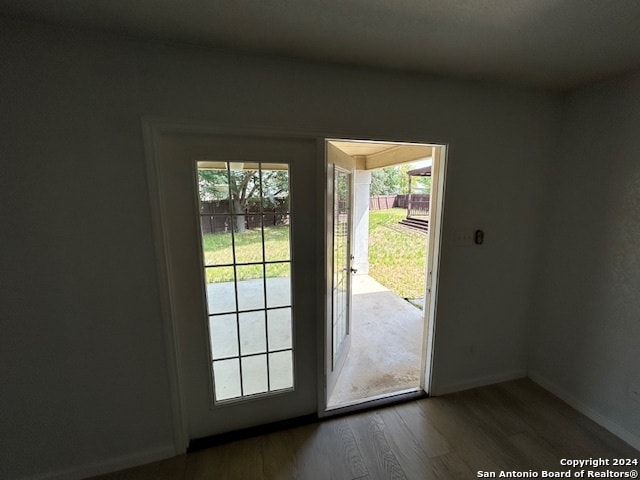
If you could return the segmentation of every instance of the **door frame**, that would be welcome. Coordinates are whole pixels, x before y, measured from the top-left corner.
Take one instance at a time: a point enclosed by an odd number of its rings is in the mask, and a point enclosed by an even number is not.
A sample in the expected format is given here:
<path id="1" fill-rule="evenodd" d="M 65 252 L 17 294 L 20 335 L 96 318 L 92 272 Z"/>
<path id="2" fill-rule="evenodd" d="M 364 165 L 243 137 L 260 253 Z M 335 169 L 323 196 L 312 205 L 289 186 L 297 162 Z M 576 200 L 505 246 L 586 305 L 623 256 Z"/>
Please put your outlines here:
<path id="1" fill-rule="evenodd" d="M 326 380 L 326 394 L 327 400 L 331 396 L 332 390 L 348 356 L 351 342 L 352 298 L 352 279 L 353 241 L 354 235 L 353 226 L 355 160 L 342 152 L 336 147 L 330 144 L 330 140 L 325 140 L 326 154 L 325 162 L 327 170 L 326 181 L 326 191 L 325 220 L 325 246 L 326 263 L 324 269 L 327 282 L 325 287 L 326 293 L 325 313 L 324 350 L 328 354 L 324 356 Z M 347 292 L 346 344 L 342 346 L 337 363 L 333 339 L 334 302 L 333 291 L 335 279 L 334 271 L 335 263 L 335 201 L 336 197 L 335 186 L 336 174 L 338 170 L 349 175 L 349 212 L 347 222 L 348 227 L 347 250 L 347 274 L 345 279 Z"/>
<path id="2" fill-rule="evenodd" d="M 293 140 L 305 140 L 317 143 L 318 134 L 286 130 L 252 128 L 225 128 L 206 123 L 149 118 L 142 118 L 142 125 L 150 206 L 158 282 L 158 287 L 165 345 L 167 376 L 168 374 L 173 432 L 173 448 L 175 454 L 186 453 L 190 441 L 185 385 L 183 377 L 183 363 L 181 359 L 175 308 L 175 285 L 172 279 L 169 238 L 169 227 L 164 209 L 166 197 L 163 190 L 160 166 L 163 138 L 179 135 L 199 135 L 217 137 L 249 137 L 266 139 Z M 322 163 L 315 159 L 315 164 L 312 168 L 316 173 L 315 177 L 317 197 L 321 197 L 322 187 L 319 180 Z M 319 271 L 321 252 L 317 252 L 313 274 L 316 279 L 320 278 Z M 323 231 L 321 219 L 315 218 L 317 231 Z M 311 322 L 317 321 L 314 317 Z"/>
<path id="3" fill-rule="evenodd" d="M 433 377 L 438 289 L 441 249 L 447 162 L 450 144 L 430 141 L 410 140 L 405 139 L 401 140 L 383 137 L 372 138 L 352 136 L 334 136 L 325 136 L 319 144 L 324 166 L 324 206 L 323 222 L 326 229 L 329 224 L 329 216 L 334 214 L 328 210 L 328 198 L 329 194 L 327 181 L 328 171 L 327 144 L 331 141 L 373 143 L 390 143 L 412 145 L 418 144 L 438 147 L 437 154 L 434 153 L 432 163 L 432 184 L 429 221 L 429 233 L 427 249 L 427 260 L 425 268 L 425 283 L 427 290 L 425 296 L 421 370 L 419 392 L 397 392 L 360 403 L 329 409 L 327 392 L 328 376 L 327 364 L 330 354 L 327 350 L 327 293 L 326 287 L 322 305 L 324 310 L 319 343 L 318 412 L 320 418 L 333 416 L 395 402 L 400 395 L 404 399 L 419 398 L 429 394 Z M 329 254 L 328 247 L 328 232 L 324 231 L 323 270 L 325 276 L 323 285 L 328 285 Z"/>
<path id="4" fill-rule="evenodd" d="M 326 305 L 326 273 L 327 251 L 326 238 L 327 172 L 325 139 L 365 140 L 375 142 L 418 143 L 445 146 L 445 154 L 442 159 L 440 199 L 436 215 L 437 247 L 438 254 L 435 258 L 432 281 L 430 317 L 428 324 L 430 332 L 425 359 L 429 366 L 424 376 L 426 388 L 430 390 L 433 350 L 435 335 L 437 292 L 443 209 L 443 204 L 447 153 L 451 147 L 444 142 L 426 141 L 422 138 L 397 136 L 393 138 L 383 136 L 330 131 L 301 130 L 257 127 L 233 127 L 223 126 L 218 123 L 157 117 L 141 117 L 141 125 L 155 256 L 158 281 L 158 289 L 165 345 L 167 375 L 169 384 L 174 455 L 186 453 L 189 441 L 186 418 L 184 394 L 182 390 L 180 377 L 181 365 L 178 348 L 176 326 L 173 320 L 172 297 L 173 293 L 168 278 L 172 274 L 168 257 L 168 243 L 162 205 L 162 193 L 157 165 L 160 141 L 163 135 L 190 134 L 222 135 L 309 139 L 316 141 L 317 148 L 316 163 L 316 204 L 323 207 L 318 211 L 316 227 L 322 238 L 317 247 L 316 271 L 318 275 L 317 303 L 320 308 L 316 317 L 317 351 L 317 410 L 319 418 L 336 413 L 340 410 L 326 411 L 325 331 Z"/>
<path id="5" fill-rule="evenodd" d="M 437 305 L 442 239 L 442 234 L 447 164 L 447 160 L 450 146 L 442 143 L 434 153 L 432 161 L 432 181 L 430 197 L 429 228 L 427 259 L 425 270 L 425 282 L 426 286 L 424 310 L 426 318 L 423 339 L 423 346 L 424 358 L 421 377 L 422 385 L 426 392 L 430 395 L 433 375 L 436 328 Z"/>

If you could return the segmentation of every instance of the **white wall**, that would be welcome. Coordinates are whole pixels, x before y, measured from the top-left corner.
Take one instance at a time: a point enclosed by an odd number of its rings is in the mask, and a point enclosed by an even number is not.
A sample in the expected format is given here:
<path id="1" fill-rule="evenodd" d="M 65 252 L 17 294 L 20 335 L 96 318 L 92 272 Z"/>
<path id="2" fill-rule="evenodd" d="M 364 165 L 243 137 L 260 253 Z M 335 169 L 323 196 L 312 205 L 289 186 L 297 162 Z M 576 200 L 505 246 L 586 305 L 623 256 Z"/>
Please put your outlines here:
<path id="1" fill-rule="evenodd" d="M 141 127 L 142 116 L 200 120 L 231 127 L 271 127 L 323 131 L 332 136 L 444 142 L 451 144 L 447 178 L 434 380 L 436 393 L 526 373 L 526 325 L 544 164 L 551 154 L 550 140 L 557 125 L 556 99 L 542 92 L 428 77 L 238 55 L 195 48 L 165 46 L 0 20 L 0 173 L 0 317 L 2 324 L 0 347 L 1 479 L 58 473 L 65 477 L 85 475 L 170 454 L 172 442 L 169 394 L 150 217 Z M 484 247 L 454 247 L 451 240 L 459 227 L 482 227 L 487 233 Z"/>
<path id="2" fill-rule="evenodd" d="M 537 289 L 533 306 L 530 376 L 636 446 L 640 449 L 640 392 L 634 399 L 628 390 L 633 386 L 640 391 L 640 134 L 640 73 L 613 81 L 584 88 L 566 98 L 562 135 L 554 170 L 549 177 L 544 217 L 546 226 L 544 241 L 541 245 Z"/>

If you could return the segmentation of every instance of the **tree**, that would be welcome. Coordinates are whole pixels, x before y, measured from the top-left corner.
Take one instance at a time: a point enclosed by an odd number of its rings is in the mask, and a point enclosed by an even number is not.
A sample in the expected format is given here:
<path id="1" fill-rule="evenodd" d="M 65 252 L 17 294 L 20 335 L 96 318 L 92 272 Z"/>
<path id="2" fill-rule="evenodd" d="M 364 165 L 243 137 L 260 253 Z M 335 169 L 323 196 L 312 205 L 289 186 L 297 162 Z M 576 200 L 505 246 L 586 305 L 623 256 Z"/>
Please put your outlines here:
<path id="1" fill-rule="evenodd" d="M 408 179 L 407 172 L 412 166 L 408 165 L 387 167 L 383 169 L 375 170 L 372 173 L 372 179 L 370 192 L 370 196 L 401 194 L 408 194 Z"/>
<path id="2" fill-rule="evenodd" d="M 225 170 L 218 170 L 198 169 L 198 176 L 200 196 L 201 201 L 225 200 L 230 198 L 230 205 L 231 211 L 234 215 L 234 230 L 239 233 L 246 231 L 246 222 L 245 215 L 250 205 L 259 206 L 261 197 L 260 184 L 260 175 L 258 170 L 233 170 L 229 173 Z M 284 195 L 288 198 L 288 172 L 284 170 L 262 170 L 262 203 L 264 207 L 277 205 L 277 197 Z"/>
<path id="3" fill-rule="evenodd" d="M 413 177 L 412 182 L 412 192 L 419 194 L 431 194 L 431 176 L 416 176 L 418 177 Z"/>
<path id="4" fill-rule="evenodd" d="M 382 169 L 372 171 L 372 178 L 370 192 L 370 196 L 404 194 L 408 194 L 408 177 L 407 172 L 416 166 L 407 164 L 399 166 L 393 166 Z M 422 193 L 429 194 L 431 190 L 431 177 L 413 177 L 412 182 L 412 189 L 414 193 Z M 416 192 L 419 188 L 420 192 Z"/>

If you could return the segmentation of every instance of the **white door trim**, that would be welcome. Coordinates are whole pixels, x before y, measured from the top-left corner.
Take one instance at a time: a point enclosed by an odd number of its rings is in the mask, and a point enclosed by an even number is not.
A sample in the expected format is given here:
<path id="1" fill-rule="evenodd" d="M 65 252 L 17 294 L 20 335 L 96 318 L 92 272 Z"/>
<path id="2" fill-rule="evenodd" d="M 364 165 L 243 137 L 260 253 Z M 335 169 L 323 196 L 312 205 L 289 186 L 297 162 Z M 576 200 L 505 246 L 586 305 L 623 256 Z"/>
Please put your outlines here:
<path id="1" fill-rule="evenodd" d="M 324 267 L 324 271 L 327 282 L 324 287 L 326 291 L 326 299 L 325 310 L 326 314 L 324 336 L 326 342 L 324 348 L 326 353 L 324 361 L 325 365 L 325 404 L 328 404 L 329 397 L 349 352 L 351 340 L 352 302 L 352 275 L 350 269 L 352 267 L 353 229 L 354 183 L 355 169 L 355 160 L 331 144 L 331 139 L 325 140 L 326 152 L 327 177 L 325 183 L 327 204 L 323 207 L 327 213 L 325 227 L 326 236 L 325 240 L 327 261 Z M 347 293 L 347 310 L 345 343 L 338 354 L 334 351 L 333 330 L 334 313 L 333 308 L 333 290 L 336 276 L 334 272 L 335 264 L 335 202 L 336 196 L 335 187 L 336 171 L 349 175 L 349 199 L 347 255 L 348 263 L 346 279 Z M 334 362 L 338 357 L 339 363 Z M 331 302 L 332 308 L 328 307 Z"/>
<path id="2" fill-rule="evenodd" d="M 164 332 L 167 361 L 167 370 L 171 399 L 174 451 L 176 455 L 185 453 L 188 445 L 187 425 L 183 406 L 184 400 L 180 380 L 180 374 L 181 368 L 179 350 L 173 317 L 170 282 L 170 264 L 167 257 L 168 247 L 167 231 L 164 221 L 165 217 L 162 206 L 162 191 L 157 169 L 158 146 L 159 138 L 162 134 L 168 132 L 163 125 L 151 120 L 143 120 L 143 134 L 145 149 L 149 195 L 157 268 L 159 294 L 161 303 L 161 310 Z"/>
<path id="3" fill-rule="evenodd" d="M 435 342 L 437 288 L 439 281 L 439 271 L 442 237 L 442 227 L 445 179 L 447 160 L 450 145 L 444 142 L 424 141 L 415 138 L 398 140 L 391 137 L 377 137 L 373 139 L 363 136 L 347 136 L 333 135 L 318 139 L 320 156 L 323 160 L 324 197 L 321 203 L 325 209 L 322 216 L 323 226 L 327 228 L 329 215 L 327 199 L 329 194 L 326 180 L 328 165 L 326 149 L 329 141 L 373 143 L 392 143 L 400 145 L 431 145 L 438 154 L 434 153 L 432 172 L 433 183 L 431 197 L 436 199 L 432 204 L 429 221 L 430 234 L 427 254 L 429 258 L 427 264 L 431 273 L 430 277 L 425 277 L 425 281 L 431 290 L 425 307 L 420 385 L 421 392 L 401 392 L 336 409 L 328 409 L 327 386 L 327 359 L 330 354 L 327 350 L 327 329 L 325 324 L 327 316 L 327 297 L 322 298 L 323 316 L 323 324 L 318 327 L 319 346 L 318 357 L 319 372 L 318 381 L 318 416 L 322 418 L 395 402 L 398 395 L 403 395 L 403 398 L 420 397 L 431 392 L 432 388 L 433 355 Z M 327 230 L 323 237 L 324 244 L 323 249 L 324 255 L 322 269 L 324 274 L 323 285 L 327 286 L 328 245 Z"/>
<path id="4" fill-rule="evenodd" d="M 180 134 L 200 134 L 313 139 L 317 141 L 318 148 L 317 161 L 317 182 L 318 205 L 326 205 L 326 182 L 325 139 L 332 138 L 363 140 L 369 139 L 374 142 L 417 143 L 439 145 L 447 145 L 443 142 L 425 141 L 424 138 L 401 135 L 359 134 L 350 132 L 323 131 L 251 127 L 226 127 L 215 123 L 189 120 L 177 120 L 155 117 L 145 117 L 141 119 L 155 253 L 156 257 L 159 295 L 165 342 L 167 370 L 171 400 L 171 409 L 175 455 L 185 453 L 189 442 L 184 404 L 184 397 L 181 387 L 179 350 L 173 317 L 172 300 L 172 292 L 168 279 L 171 274 L 167 253 L 169 248 L 162 208 L 162 191 L 157 166 L 159 140 L 163 135 Z M 325 379 L 325 343 L 326 293 L 324 288 L 318 288 L 318 304 L 320 308 L 316 321 L 318 336 L 317 351 L 317 383 L 318 415 L 322 416 L 326 410 Z M 318 232 L 324 232 L 323 243 L 318 250 L 323 250 L 317 260 L 318 272 L 322 271 L 326 273 L 326 242 L 325 219 L 326 211 L 321 211 L 318 216 Z M 326 278 L 319 278 L 319 285 L 326 285 Z M 435 319 L 435 299 L 432 303 L 432 314 Z M 430 329 L 435 332 L 435 322 L 430 322 Z M 433 334 L 428 354 L 432 355 Z M 437 222 L 441 225 L 442 212 L 440 211 Z M 434 279 L 437 285 L 436 271 L 434 269 Z M 439 253 L 436 261 L 435 266 L 439 265 Z M 436 298 L 435 290 L 431 295 Z M 442 183 L 444 187 L 444 173 Z M 442 189 L 440 199 L 444 193 Z"/>
<path id="5" fill-rule="evenodd" d="M 450 146 L 445 144 L 434 150 L 432 165 L 432 183 L 429 222 L 429 241 L 427 255 L 428 255 L 426 269 L 425 313 L 426 317 L 423 345 L 424 356 L 422 382 L 422 387 L 428 394 L 432 394 L 433 363 L 436 329 L 437 304 L 442 237 L 442 230 L 444 207 L 444 200 L 446 180 L 447 160 Z"/>
<path id="6" fill-rule="evenodd" d="M 161 303 L 170 393 L 174 449 L 176 454 L 185 453 L 190 439 L 185 386 L 180 343 L 178 339 L 178 323 L 174 321 L 176 317 L 175 306 L 175 285 L 172 279 L 170 253 L 172 248 L 166 218 L 163 180 L 160 170 L 161 146 L 164 138 L 183 134 L 193 134 L 216 137 L 221 136 L 286 139 L 316 141 L 316 137 L 312 135 L 269 129 L 235 129 L 221 128 L 189 122 L 177 122 L 149 119 L 143 119 L 143 130 L 147 168 L 148 183 L 155 249 L 157 261 L 158 284 Z"/>

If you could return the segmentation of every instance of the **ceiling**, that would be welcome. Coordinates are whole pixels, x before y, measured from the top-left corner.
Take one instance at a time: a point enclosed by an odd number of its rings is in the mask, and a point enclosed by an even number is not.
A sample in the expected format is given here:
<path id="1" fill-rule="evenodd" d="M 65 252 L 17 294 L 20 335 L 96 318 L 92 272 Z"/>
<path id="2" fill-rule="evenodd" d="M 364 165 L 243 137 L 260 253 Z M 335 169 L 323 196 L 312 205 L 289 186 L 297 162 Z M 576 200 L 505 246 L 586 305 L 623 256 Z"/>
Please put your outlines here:
<path id="1" fill-rule="evenodd" d="M 360 141 L 338 141 L 334 140 L 329 142 L 350 156 L 364 156 L 376 154 L 387 151 L 393 148 L 397 148 L 400 144 L 396 143 Z"/>
<path id="2" fill-rule="evenodd" d="M 547 88 L 568 88 L 638 68 L 640 64 L 640 2 L 634 0 L 248 0 L 0 0 L 0 14 L 64 25 L 108 31 L 157 40 L 230 48 L 300 58 L 494 81 L 503 81 Z"/>
<path id="3" fill-rule="evenodd" d="M 374 170 L 395 165 L 400 165 L 425 160 L 432 159 L 434 154 L 434 148 L 440 148 L 436 145 L 390 142 L 379 142 L 355 140 L 330 140 L 329 143 L 348 155 L 354 158 L 356 170 Z"/>

